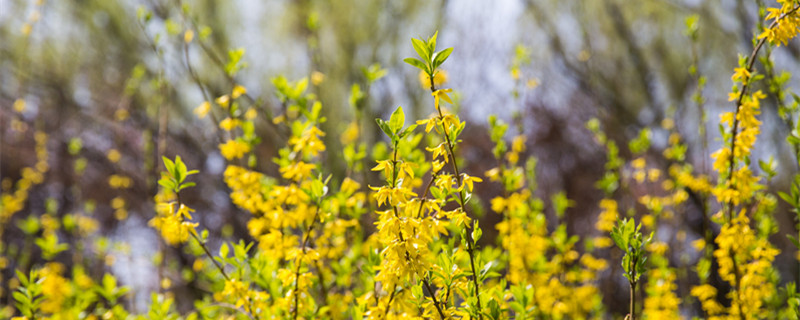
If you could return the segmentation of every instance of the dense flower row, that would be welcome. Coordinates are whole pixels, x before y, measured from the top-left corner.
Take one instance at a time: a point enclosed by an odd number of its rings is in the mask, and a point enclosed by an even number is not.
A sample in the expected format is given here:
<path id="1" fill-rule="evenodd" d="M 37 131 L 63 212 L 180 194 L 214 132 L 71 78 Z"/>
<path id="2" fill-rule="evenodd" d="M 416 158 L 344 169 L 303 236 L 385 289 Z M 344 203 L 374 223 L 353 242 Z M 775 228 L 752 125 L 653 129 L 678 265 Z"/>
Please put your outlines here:
<path id="1" fill-rule="evenodd" d="M 386 137 L 371 147 L 364 142 L 361 113 L 339 135 L 346 172 L 340 176 L 324 164 L 331 153 L 323 105 L 313 92 L 325 79 L 319 72 L 295 82 L 279 77 L 272 79 L 283 113 L 268 117 L 243 85 L 231 84 L 229 94 L 207 98 L 193 112 L 201 119 L 210 118 L 223 136 L 217 148 L 227 164 L 222 175 L 232 204 L 248 214 L 246 226 L 252 242 L 220 243 L 218 250 L 194 217 L 202 215 L 181 199 L 182 190 L 193 187 L 192 174 L 180 158 L 165 158 L 150 226 L 159 233 L 163 245 L 155 259 L 161 291 L 152 295 L 146 314 L 136 316 L 123 306 L 130 293 L 110 273 L 98 278 L 87 274 L 82 256 L 74 255 L 71 270 L 55 256 L 70 249 L 58 236 L 101 239 L 90 209 L 58 219 L 50 202 L 41 216 L 18 221 L 19 228 L 41 251 L 46 264 L 27 266 L 28 256 L 0 242 L 0 270 L 17 258 L 15 278 L 0 280 L 13 291 L 0 293 L 15 305 L 0 309 L 0 317 L 68 319 L 512 319 L 602 319 L 610 315 L 599 278 L 604 275 L 624 276 L 629 283 L 628 319 L 679 319 L 696 302 L 707 319 L 797 319 L 800 294 L 792 284 L 781 291 L 774 262 L 779 252 L 769 240 L 777 229 L 774 214 L 778 199 L 764 188 L 771 176 L 769 163 L 762 162 L 758 172 L 751 158 L 761 132 L 761 103 L 768 94 L 753 87 L 761 78 L 754 66 L 761 48 L 787 44 L 800 30 L 797 1 L 779 0 L 779 7 L 767 9 L 762 18 L 772 23 L 762 27 L 752 54 L 742 60 L 732 75 L 734 110 L 720 114 L 722 147 L 712 154 L 716 182 L 686 160 L 687 146 L 670 115 L 658 128 L 644 128 L 625 148 L 605 134 L 597 118 L 585 125 L 606 153 L 605 173 L 595 185 L 602 194 L 592 234 L 570 235 L 565 214 L 576 205 L 563 191 L 543 200 L 537 186 L 537 159 L 528 156 L 526 136 L 520 125 L 513 134 L 506 122 L 491 116 L 488 125 L 496 165 L 485 173 L 467 172 L 459 152 L 466 123 L 457 116 L 458 103 L 441 67 L 453 49 L 436 50 L 437 36 L 411 40 L 418 57 L 404 60 L 419 71 L 422 88 L 430 92 L 426 119 L 408 121 L 402 107 L 376 123 Z M 36 163 L 22 170 L 18 181 L 3 180 L 0 198 L 0 225 L 6 225 L 25 208 L 30 189 L 45 182 L 49 166 L 47 134 L 34 131 Z M 267 119 L 285 136 L 271 162 L 258 158 L 257 119 Z M 186 314 L 176 312 L 173 281 L 192 281 L 202 294 Z M 692 202 L 702 209 L 704 230 L 694 240 L 676 220 Z M 481 240 L 483 207 L 498 220 L 496 246 Z M 184 251 L 189 267 L 179 270 L 164 257 L 166 245 Z M 656 129 L 667 133 L 668 144 L 659 157 L 651 150 L 650 139 Z M 118 220 L 127 218 L 127 202 L 119 195 L 108 203 Z M 131 189 L 131 177 L 115 174 L 106 181 L 113 190 Z M 472 195 L 481 184 L 497 191 L 483 206 Z M 225 71 L 233 80 L 243 52 L 232 51 Z M 525 50 L 518 50 L 510 73 L 519 82 Z M 793 186 L 792 194 L 779 194 L 800 212 L 800 186 Z M 368 86 L 387 72 L 374 65 L 365 71 Z M 788 96 L 780 81 L 770 77 L 770 94 Z M 355 84 L 350 102 L 356 110 L 365 93 Z M 12 130 L 22 135 L 29 131 L 23 120 L 11 119 Z M 105 158 L 117 165 L 123 156 L 112 149 Z M 184 46 L 194 42 L 194 30 L 183 32 Z M 97 260 L 112 266 L 115 257 L 108 253 Z M 71 155 L 80 154 L 80 142 L 70 142 Z M 25 109 L 24 100 L 13 103 L 17 115 Z M 106 239 L 91 244 L 106 252 Z M 726 286 L 715 285 L 712 275 L 718 275 Z M 694 100 L 702 108 L 703 99 L 698 91 Z M 372 173 L 382 176 L 379 183 L 370 179 Z M 76 171 L 87 164 L 76 160 Z M 126 111 L 114 116 L 124 121 Z"/>

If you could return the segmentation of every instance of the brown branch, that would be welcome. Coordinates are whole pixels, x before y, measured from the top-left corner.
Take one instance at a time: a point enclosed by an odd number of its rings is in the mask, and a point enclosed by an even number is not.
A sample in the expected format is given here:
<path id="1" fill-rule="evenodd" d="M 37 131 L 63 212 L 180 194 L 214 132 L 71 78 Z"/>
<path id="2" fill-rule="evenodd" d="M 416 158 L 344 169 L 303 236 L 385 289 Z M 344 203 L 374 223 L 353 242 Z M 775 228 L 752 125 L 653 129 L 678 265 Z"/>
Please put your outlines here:
<path id="1" fill-rule="evenodd" d="M 474 228 L 475 220 L 474 218 L 471 225 L 465 224 L 467 243 L 467 251 L 469 255 L 473 283 L 474 287 L 479 319 L 482 319 L 482 306 L 480 298 L 479 282 L 475 264 L 475 256 L 474 252 L 475 248 L 475 242 L 472 235 Z M 461 186 L 462 178 L 456 160 L 453 143 L 450 139 L 447 129 L 442 122 L 442 132 L 447 144 L 449 156 L 452 162 L 453 169 L 456 175 L 457 184 L 463 188 L 458 192 L 461 210 L 466 214 L 465 200 L 463 186 Z M 434 77 L 430 76 L 430 88 L 433 94 L 435 92 Z M 445 119 L 441 110 L 437 105 L 437 109 L 440 119 Z"/>

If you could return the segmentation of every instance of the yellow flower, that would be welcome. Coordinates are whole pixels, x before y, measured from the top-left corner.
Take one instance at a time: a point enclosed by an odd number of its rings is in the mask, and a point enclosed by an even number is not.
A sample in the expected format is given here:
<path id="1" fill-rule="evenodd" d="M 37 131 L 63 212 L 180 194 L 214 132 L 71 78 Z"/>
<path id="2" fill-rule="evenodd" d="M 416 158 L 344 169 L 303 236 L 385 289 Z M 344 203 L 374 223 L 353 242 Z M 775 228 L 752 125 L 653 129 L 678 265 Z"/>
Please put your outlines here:
<path id="1" fill-rule="evenodd" d="M 129 111 L 126 109 L 122 108 L 117 110 L 116 110 L 114 114 L 114 117 L 116 121 L 120 122 L 124 121 L 128 119 L 130 115 Z"/>
<path id="2" fill-rule="evenodd" d="M 343 181 L 341 187 L 341 191 L 346 194 L 352 194 L 360 189 L 361 185 L 357 182 L 353 180 L 348 177 L 346 177 Z"/>
<path id="3" fill-rule="evenodd" d="M 112 208 L 117 209 L 123 208 L 125 205 L 125 201 L 123 198 L 119 197 L 116 197 L 112 199 L 111 204 Z"/>
<path id="4" fill-rule="evenodd" d="M 231 131 L 239 127 L 241 123 L 241 121 L 237 119 L 233 119 L 229 117 L 222 120 L 219 125 L 223 130 L 227 131 Z"/>
<path id="5" fill-rule="evenodd" d="M 447 143 L 443 142 L 441 143 L 435 147 L 431 148 L 432 147 L 426 147 L 427 151 L 432 153 L 432 159 L 437 159 L 441 156 L 444 160 L 444 162 L 448 162 L 448 153 L 446 148 L 446 144 Z"/>
<path id="6" fill-rule="evenodd" d="M 448 76 L 446 71 L 442 70 L 438 70 L 434 76 L 434 87 L 438 87 L 447 82 Z M 423 89 L 428 89 L 431 87 L 430 78 L 424 71 L 420 71 L 419 76 L 419 80 L 421 85 Z"/>
<path id="7" fill-rule="evenodd" d="M 194 31 L 190 29 L 189 29 L 185 31 L 184 36 L 184 41 L 185 43 L 189 43 L 193 40 L 194 36 Z"/>
<path id="8" fill-rule="evenodd" d="M 41 304 L 42 311 L 49 313 L 56 313 L 62 310 L 64 303 L 72 293 L 72 287 L 67 279 L 61 276 L 64 268 L 60 263 L 48 263 L 40 270 L 41 288 L 44 299 Z"/>
<path id="9" fill-rule="evenodd" d="M 467 191 L 472 192 L 473 190 L 473 183 L 476 182 L 480 182 L 484 181 L 481 178 L 469 176 L 468 174 L 464 173 L 462 173 L 462 184 L 458 190 L 458 192 L 462 190 L 464 186 L 467 186 Z"/>
<path id="10" fill-rule="evenodd" d="M 313 71 L 311 75 L 311 83 L 316 86 L 317 86 L 323 82 L 325 78 L 325 75 L 322 73 L 317 71 Z"/>
<path id="11" fill-rule="evenodd" d="M 359 136 L 359 126 L 357 121 L 352 121 L 347 127 L 342 134 L 340 140 L 343 145 L 351 144 L 357 140 Z"/>
<path id="12" fill-rule="evenodd" d="M 705 248 L 706 244 L 705 240 L 702 238 L 700 238 L 692 242 L 692 247 L 696 249 L 694 250 L 701 251 Z"/>
<path id="13" fill-rule="evenodd" d="M 232 91 L 231 95 L 233 99 L 239 98 L 242 95 L 246 94 L 247 92 L 246 88 L 240 85 L 235 85 Z"/>
<path id="14" fill-rule="evenodd" d="M 781 4 L 781 8 L 767 8 L 768 13 L 765 20 L 775 19 L 776 25 L 772 28 L 765 29 L 758 37 L 758 39 L 766 38 L 770 43 L 778 46 L 785 45 L 800 32 L 797 27 L 800 27 L 800 16 L 796 10 L 794 10 L 794 3 L 790 1 L 779 0 L 778 2 Z"/>
<path id="15" fill-rule="evenodd" d="M 371 168 L 371 171 L 379 171 L 383 170 L 384 174 L 384 176 L 388 178 L 392 177 L 394 168 L 394 166 L 391 160 L 377 160 L 376 162 L 378 163 L 375 167 Z"/>
<path id="16" fill-rule="evenodd" d="M 13 109 L 18 113 L 22 113 L 26 108 L 26 104 L 25 100 L 21 99 L 17 99 L 13 104 Z"/>
<path id="17" fill-rule="evenodd" d="M 236 140 L 229 140 L 225 143 L 219 145 L 220 151 L 223 156 L 228 160 L 238 159 L 242 157 L 247 153 L 251 151 L 251 147 L 247 143 Z"/>
<path id="18" fill-rule="evenodd" d="M 497 213 L 502 213 L 505 208 L 506 202 L 505 198 L 500 197 L 496 197 L 491 200 L 491 209 Z"/>
<path id="19" fill-rule="evenodd" d="M 425 132 L 428 133 L 430 132 L 433 127 L 437 124 L 437 122 L 435 118 L 431 118 L 429 119 L 419 120 L 415 123 L 418 125 L 426 124 L 425 125 Z"/>
<path id="20" fill-rule="evenodd" d="M 111 188 L 116 189 L 125 189 L 130 187 L 131 185 L 131 179 L 128 177 L 121 175 L 111 174 L 113 175 L 109 176 L 108 183 Z"/>
<path id="21" fill-rule="evenodd" d="M 199 224 L 186 221 L 192 218 L 190 214 L 193 210 L 183 205 L 176 211 L 174 202 L 172 203 L 157 203 L 156 210 L 158 215 L 149 221 L 149 225 L 160 231 L 162 236 L 167 243 L 171 245 L 176 245 L 187 241 L 191 234 L 195 233 L 195 229 Z"/>
<path id="22" fill-rule="evenodd" d="M 512 141 L 512 151 L 516 153 L 524 152 L 525 148 L 525 144 L 526 138 L 524 135 L 517 135 Z"/>
<path id="23" fill-rule="evenodd" d="M 649 169 L 647 174 L 649 182 L 655 182 L 659 179 L 661 172 L 660 170 L 654 168 L 650 168 L 652 169 Z"/>
<path id="24" fill-rule="evenodd" d="M 115 149 L 111 149 L 107 152 L 107 156 L 108 160 L 112 162 L 112 163 L 116 163 L 120 161 L 121 157 L 121 155 L 119 151 Z"/>
<path id="25" fill-rule="evenodd" d="M 581 257 L 580 262 L 588 268 L 596 271 L 600 271 L 606 269 L 608 265 L 606 260 L 602 259 L 598 259 L 589 254 L 585 254 Z"/>
<path id="26" fill-rule="evenodd" d="M 440 89 L 433 92 L 432 93 L 435 99 L 435 107 L 437 111 L 440 111 L 440 99 L 442 99 L 446 101 L 451 104 L 453 103 L 451 99 L 448 95 L 447 93 L 452 91 L 452 89 Z"/>
<path id="27" fill-rule="evenodd" d="M 223 95 L 214 100 L 217 104 L 226 109 L 228 108 L 230 101 L 230 97 L 227 95 Z"/>
<path id="28" fill-rule="evenodd" d="M 526 87 L 529 89 L 533 89 L 539 86 L 540 82 L 539 83 L 539 79 L 535 78 L 530 78 L 526 83 Z"/>
<path id="29" fill-rule="evenodd" d="M 751 74 L 746 68 L 742 67 L 737 67 L 739 68 L 735 68 L 735 71 L 733 76 L 732 77 L 732 81 L 737 82 L 735 81 L 739 81 L 745 84 L 746 84 L 751 75 Z"/>
<path id="30" fill-rule="evenodd" d="M 644 158 L 640 157 L 636 159 L 634 159 L 631 163 L 632 167 L 636 169 L 643 169 L 646 165 L 646 161 Z"/>
<path id="31" fill-rule="evenodd" d="M 29 36 L 32 31 L 32 25 L 26 21 L 21 28 L 21 33 L 25 36 Z"/>
<path id="32" fill-rule="evenodd" d="M 211 107 L 210 103 L 207 101 L 202 102 L 199 106 L 195 108 L 193 112 L 201 119 L 205 118 L 210 111 L 210 107 Z"/>
<path id="33" fill-rule="evenodd" d="M 161 288 L 166 290 L 172 287 L 172 283 L 171 279 L 168 278 L 170 277 L 163 277 L 160 284 Z"/>
<path id="34" fill-rule="evenodd" d="M 316 164 L 310 163 L 306 163 L 301 161 L 299 162 L 293 163 L 287 166 L 282 166 L 279 170 L 282 174 L 283 178 L 296 181 L 300 181 L 305 179 L 311 176 L 311 171 L 316 168 Z"/>
<path id="35" fill-rule="evenodd" d="M 594 238 L 594 246 L 598 248 L 605 248 L 609 247 L 613 245 L 613 241 L 611 238 L 607 237 L 596 237 L 598 238 Z"/>
<path id="36" fill-rule="evenodd" d="M 610 232 L 615 225 L 618 213 L 618 206 L 616 201 L 612 199 L 601 199 L 599 206 L 604 210 L 601 212 L 595 227 L 595 228 L 601 231 Z"/>
<path id="37" fill-rule="evenodd" d="M 244 117 L 248 120 L 252 120 L 256 119 L 258 114 L 255 108 L 251 108 L 245 113 Z"/>
<path id="38" fill-rule="evenodd" d="M 325 133 L 315 126 L 311 126 L 311 127 L 303 131 L 300 137 L 294 136 L 291 137 L 288 142 L 292 149 L 293 152 L 302 152 L 304 156 L 317 156 L 321 152 L 326 150 L 325 144 L 321 140 L 319 137 L 325 136 Z"/>

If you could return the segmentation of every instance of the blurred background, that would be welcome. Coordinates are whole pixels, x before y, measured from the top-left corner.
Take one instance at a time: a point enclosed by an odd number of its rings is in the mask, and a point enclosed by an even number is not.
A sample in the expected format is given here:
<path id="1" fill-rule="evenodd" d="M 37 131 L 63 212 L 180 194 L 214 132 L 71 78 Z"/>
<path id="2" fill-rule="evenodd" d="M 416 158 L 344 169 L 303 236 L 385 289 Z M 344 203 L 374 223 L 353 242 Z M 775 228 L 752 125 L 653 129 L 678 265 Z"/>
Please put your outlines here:
<path id="1" fill-rule="evenodd" d="M 549 211 L 550 196 L 562 190 L 576 204 L 566 212 L 569 233 L 592 236 L 602 194 L 594 184 L 604 173 L 605 151 L 584 126 L 589 119 L 597 117 L 609 137 L 624 146 L 645 127 L 652 127 L 652 145 L 647 162 L 666 171 L 668 164 L 660 154 L 667 146 L 668 132 L 659 126 L 664 118 L 674 117 L 676 127 L 688 144 L 687 159 L 699 173 L 710 174 L 709 151 L 719 148 L 718 113 L 734 108 L 727 95 L 739 54 L 752 51 L 752 38 L 759 22 L 758 2 L 739 0 L 639 0 L 634 3 L 622 0 L 371 1 L 363 0 L 314 1 L 110 0 L 47 1 L 0 0 L 0 179 L 5 193 L 23 176 L 22 168 L 36 164 L 35 130 L 47 133 L 48 170 L 42 183 L 31 187 L 24 207 L 13 216 L 1 217 L 3 244 L 24 250 L 24 222 L 29 216 L 87 214 L 98 220 L 99 240 L 79 245 L 87 254 L 113 257 L 94 271 L 111 271 L 125 284 L 136 287 L 138 302 L 158 287 L 151 262 L 159 246 L 156 232 L 149 227 L 161 156 L 182 155 L 189 168 L 200 169 L 196 187 L 186 191 L 184 200 L 197 210 L 195 218 L 217 238 L 248 239 L 246 225 L 249 215 L 232 206 L 221 176 L 226 164 L 216 148 L 222 136 L 211 118 L 200 119 L 192 111 L 203 102 L 228 92 L 234 83 L 244 85 L 252 102 L 271 115 L 282 110 L 270 79 L 282 74 L 292 81 L 314 74 L 320 82 L 310 88 L 324 104 L 328 151 L 324 161 L 335 176 L 344 175 L 339 136 L 360 109 L 366 140 L 374 142 L 383 137 L 372 119 L 386 116 L 401 104 L 410 118 L 421 119 L 432 111 L 429 92 L 420 86 L 417 70 L 401 60 L 415 55 L 409 39 L 429 36 L 438 30 L 439 48 L 455 47 L 444 67 L 449 78 L 445 86 L 455 89 L 459 115 L 468 123 L 460 152 L 467 164 L 466 171 L 480 176 L 495 165 L 487 132 L 487 118 L 491 113 L 514 125 L 508 135 L 525 134 L 528 155 L 538 158 L 539 195 Z M 780 174 L 768 184 L 771 190 L 787 190 L 798 164 L 784 139 L 790 130 L 777 115 L 777 101 L 770 96 L 762 107 L 763 132 L 755 154 L 762 160 L 774 156 Z M 782 282 L 797 281 L 798 267 L 785 233 L 794 233 L 793 215 L 782 202 L 775 214 L 781 228 L 772 243 L 783 250 L 776 263 Z M 270 117 L 261 117 L 256 127 L 263 143 L 257 148 L 258 170 L 276 175 L 277 167 L 268 161 L 285 142 Z M 609 310 L 622 312 L 627 302 L 627 284 L 621 274 L 605 273 L 602 287 Z M 674 222 L 689 231 L 686 242 L 702 237 L 700 205 L 690 201 Z M 800 46 L 793 42 L 772 55 L 778 70 L 797 71 Z M 225 70 L 230 51 L 243 49 L 242 70 L 232 77 Z M 486 209 L 483 244 L 494 244 L 493 223 L 501 219 Z M 387 70 L 386 76 L 370 84 L 363 71 L 375 63 Z M 485 205 L 497 192 L 492 184 L 484 181 L 476 190 Z M 695 98 L 700 75 L 708 79 L 700 86 L 708 119 L 705 123 Z M 15 269 L 37 262 L 10 260 L 2 271 L 7 280 Z M 691 264 L 698 258 L 686 252 L 674 252 L 675 266 Z M 354 107 L 349 101 L 354 83 L 360 86 L 366 97 Z M 618 199 L 636 208 L 636 189 Z M 186 46 L 183 30 L 196 29 L 195 41 Z M 77 246 L 79 239 L 65 235 L 58 240 Z M 680 283 L 680 296 L 688 295 L 688 283 Z M 109 176 L 122 179 L 110 188 Z M 687 17 L 697 16 L 687 32 Z M 621 149 L 622 158 L 631 159 L 626 147 Z M 700 310 L 683 310 L 691 316 Z"/>

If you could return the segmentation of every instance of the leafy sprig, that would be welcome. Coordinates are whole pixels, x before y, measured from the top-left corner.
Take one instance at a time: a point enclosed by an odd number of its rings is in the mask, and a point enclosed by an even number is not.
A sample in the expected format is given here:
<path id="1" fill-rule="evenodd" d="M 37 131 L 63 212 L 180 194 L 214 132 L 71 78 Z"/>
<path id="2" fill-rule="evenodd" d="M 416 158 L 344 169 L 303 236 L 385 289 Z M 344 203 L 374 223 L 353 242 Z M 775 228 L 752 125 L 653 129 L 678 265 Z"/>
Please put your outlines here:
<path id="1" fill-rule="evenodd" d="M 625 277 L 632 282 L 637 282 L 641 276 L 646 270 L 645 265 L 647 258 L 645 255 L 645 248 L 652 240 L 653 232 L 645 238 L 641 232 L 641 224 L 636 225 L 634 219 L 623 219 L 612 229 L 611 236 L 617 246 L 625 252 L 622 263 L 623 268 L 625 272 Z"/>
<path id="2" fill-rule="evenodd" d="M 166 174 L 162 173 L 162 177 L 158 182 L 161 186 L 176 193 L 176 194 L 183 189 L 197 185 L 193 182 L 184 182 L 188 176 L 198 173 L 198 170 L 192 170 L 188 171 L 180 156 L 177 155 L 174 162 L 166 157 L 162 157 L 165 166 L 167 170 Z"/>
<path id="3" fill-rule="evenodd" d="M 381 129 L 392 141 L 392 145 L 396 145 L 399 140 L 405 137 L 412 132 L 417 126 L 415 123 L 404 129 L 405 121 L 405 115 L 401 105 L 392 113 L 392 114 L 388 122 L 380 118 L 376 118 L 377 123 Z"/>
<path id="4" fill-rule="evenodd" d="M 405 62 L 421 70 L 427 74 L 430 79 L 433 79 L 437 72 L 438 67 L 443 64 L 452 52 L 453 48 L 452 47 L 436 52 L 436 47 L 438 31 L 433 35 L 425 40 L 412 38 L 412 44 L 415 51 L 422 60 L 410 57 L 403 60 Z"/>

